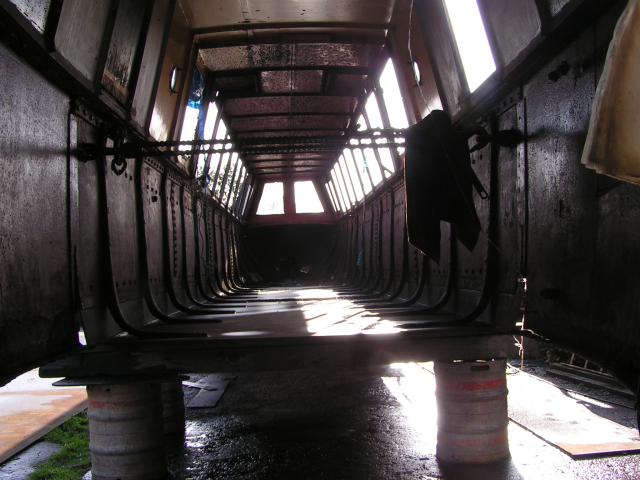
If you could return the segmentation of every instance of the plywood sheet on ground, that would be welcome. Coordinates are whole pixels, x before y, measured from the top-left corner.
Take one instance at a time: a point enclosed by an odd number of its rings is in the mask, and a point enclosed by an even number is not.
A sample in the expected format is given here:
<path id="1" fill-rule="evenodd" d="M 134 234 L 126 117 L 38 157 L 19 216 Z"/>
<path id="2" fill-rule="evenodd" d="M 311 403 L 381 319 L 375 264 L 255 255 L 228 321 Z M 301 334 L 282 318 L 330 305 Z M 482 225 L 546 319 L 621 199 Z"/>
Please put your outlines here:
<path id="1" fill-rule="evenodd" d="M 0 463 L 11 457 L 72 416 L 87 406 L 87 395 L 84 387 L 69 387 L 57 388 L 51 386 L 53 379 L 38 379 L 36 369 L 26 374 L 26 381 L 15 381 L 0 389 Z"/>
<path id="2" fill-rule="evenodd" d="M 580 457 L 613 453 L 640 451 L 640 439 L 637 431 L 623 426 L 597 415 L 593 406 L 576 399 L 554 386 L 524 373 L 508 376 L 507 384 L 509 391 L 509 418 L 548 442 L 553 444 L 573 457 Z"/>

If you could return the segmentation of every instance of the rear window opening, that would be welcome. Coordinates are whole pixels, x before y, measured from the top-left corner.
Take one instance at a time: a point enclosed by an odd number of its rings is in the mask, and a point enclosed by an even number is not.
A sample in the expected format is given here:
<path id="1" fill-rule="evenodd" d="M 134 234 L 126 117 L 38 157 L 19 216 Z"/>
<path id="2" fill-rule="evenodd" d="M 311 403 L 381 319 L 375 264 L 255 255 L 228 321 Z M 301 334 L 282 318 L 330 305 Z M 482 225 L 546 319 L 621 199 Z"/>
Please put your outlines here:
<path id="1" fill-rule="evenodd" d="M 460 57 L 470 92 L 474 91 L 496 70 L 496 66 L 476 0 L 443 0 Z"/>
<path id="2" fill-rule="evenodd" d="M 312 181 L 300 181 L 294 183 L 295 205 L 296 213 L 323 213 L 324 209 L 320 200 L 318 194 Z"/>
<path id="3" fill-rule="evenodd" d="M 284 214 L 284 190 L 282 182 L 265 183 L 256 215 L 271 215 Z"/>

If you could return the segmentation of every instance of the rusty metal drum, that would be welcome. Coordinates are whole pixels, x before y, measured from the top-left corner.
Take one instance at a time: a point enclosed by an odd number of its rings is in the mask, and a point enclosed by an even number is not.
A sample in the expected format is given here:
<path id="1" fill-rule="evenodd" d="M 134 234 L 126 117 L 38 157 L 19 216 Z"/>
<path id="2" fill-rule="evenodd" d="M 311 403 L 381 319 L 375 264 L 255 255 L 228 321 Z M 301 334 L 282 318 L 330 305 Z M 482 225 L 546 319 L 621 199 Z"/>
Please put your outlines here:
<path id="1" fill-rule="evenodd" d="M 507 432 L 508 422 L 506 375 L 506 359 L 489 361 L 457 362 L 435 362 L 436 396 L 438 413 L 437 458 L 442 461 L 468 464 L 493 462 L 510 457 Z"/>
<path id="2" fill-rule="evenodd" d="M 184 394 L 181 380 L 172 380 L 174 381 L 164 382 L 161 385 L 164 433 L 167 435 L 176 436 L 184 435 L 185 425 L 185 417 Z"/>
<path id="3" fill-rule="evenodd" d="M 165 478 L 167 473 L 164 447 L 163 418 L 160 383 L 135 383 L 122 385 L 91 385 L 87 387 L 89 404 L 88 411 L 92 468 L 92 479 L 97 480 L 148 480 Z"/>

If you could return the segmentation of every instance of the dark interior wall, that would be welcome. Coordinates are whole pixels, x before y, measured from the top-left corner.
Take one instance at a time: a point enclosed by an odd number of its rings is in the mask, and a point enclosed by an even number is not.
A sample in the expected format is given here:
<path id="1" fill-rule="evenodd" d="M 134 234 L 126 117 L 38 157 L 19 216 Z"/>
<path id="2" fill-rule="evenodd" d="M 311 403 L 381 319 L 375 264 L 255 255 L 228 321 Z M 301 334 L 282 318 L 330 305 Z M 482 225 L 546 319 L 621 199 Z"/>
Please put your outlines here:
<path id="1" fill-rule="evenodd" d="M 618 18 L 626 2 L 616 4 L 603 16 L 587 28 L 523 87 L 527 116 L 527 172 L 529 217 L 528 268 L 529 290 L 526 323 L 529 328 L 554 340 L 596 357 L 606 358 L 605 362 L 623 370 L 626 366 L 640 369 L 640 338 L 637 321 L 640 310 L 638 299 L 640 260 L 637 255 L 638 231 L 640 224 L 640 188 L 596 173 L 584 167 L 580 162 L 589 122 L 591 107 L 610 41 Z M 569 73 L 556 82 L 550 81 L 547 74 L 564 60 L 571 66 Z"/>
<path id="2" fill-rule="evenodd" d="M 70 306 L 68 234 L 68 169 L 67 150 L 69 97 L 43 78 L 5 46 L 0 43 L 0 90 L 2 94 L 0 105 L 0 177 L 2 185 L 0 191 L 0 373 L 8 372 L 44 359 L 73 347 L 78 341 Z"/>
<path id="3" fill-rule="evenodd" d="M 283 225 L 248 228 L 244 229 L 244 241 L 250 258 L 256 260 L 253 264 L 256 273 L 264 280 L 268 282 L 282 282 L 288 279 L 294 279 L 304 284 L 316 282 L 325 278 L 328 272 L 329 266 L 328 261 L 337 240 L 337 227 L 333 225 Z M 306 266 L 310 267 L 308 273 L 304 273 L 299 270 Z"/>
<path id="4" fill-rule="evenodd" d="M 482 119 L 498 129 L 516 129 L 525 134 L 525 141 L 513 148 L 494 146 L 482 160 L 476 155 L 474 169 L 483 177 L 478 165 L 490 158 L 493 187 L 495 243 L 500 250 L 497 256 L 494 301 L 483 317 L 504 328 L 514 328 L 514 318 L 508 317 L 505 303 L 514 291 L 518 269 L 528 280 L 525 322 L 526 328 L 597 361 L 614 371 L 634 388 L 640 368 L 640 337 L 636 320 L 640 311 L 640 304 L 637 299 L 639 262 L 636 254 L 640 221 L 640 187 L 597 174 L 580 163 L 595 93 L 616 23 L 627 2 L 622 0 L 605 9 L 595 2 L 572 2 L 576 14 L 565 18 L 553 36 L 531 41 L 534 48 L 523 48 L 528 57 L 519 56 L 515 63 L 537 66 L 526 74 L 522 67 L 516 84 L 500 85 L 495 92 L 508 92 L 487 103 Z M 481 257 L 461 251 L 458 275 L 478 271 Z M 464 291 L 477 289 L 472 278 L 458 278 L 454 301 L 465 306 Z M 478 110 L 470 102 L 457 115 L 460 123 L 477 120 Z M 442 77 L 455 72 L 444 56 L 436 67 Z M 484 12 L 495 20 L 506 14 L 504 10 L 489 9 Z M 570 67 L 566 74 L 552 75 L 564 61 Z M 476 105 L 483 103 L 475 96 Z"/>

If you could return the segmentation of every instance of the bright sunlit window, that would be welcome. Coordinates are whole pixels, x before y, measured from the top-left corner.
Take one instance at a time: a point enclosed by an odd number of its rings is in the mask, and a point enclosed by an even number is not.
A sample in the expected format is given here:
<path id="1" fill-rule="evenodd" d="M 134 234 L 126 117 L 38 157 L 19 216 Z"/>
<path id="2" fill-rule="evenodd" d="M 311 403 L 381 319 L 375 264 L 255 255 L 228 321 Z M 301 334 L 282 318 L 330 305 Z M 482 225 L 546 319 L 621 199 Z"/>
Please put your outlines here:
<path id="1" fill-rule="evenodd" d="M 331 190 L 330 185 L 331 184 L 327 183 L 325 184 L 325 188 L 329 197 L 333 208 L 336 213 L 338 210 L 338 208 L 335 202 L 332 191 Z"/>
<path id="2" fill-rule="evenodd" d="M 443 0 L 446 8 L 465 73 L 470 92 L 475 91 L 496 69 L 491 50 L 476 0 Z"/>
<path id="3" fill-rule="evenodd" d="M 205 125 L 204 129 L 205 139 L 211 139 L 213 135 L 215 124 L 217 117 L 218 110 L 215 102 L 210 102 L 206 118 Z M 203 154 L 198 156 L 198 161 L 196 177 L 200 177 L 204 172 L 203 172 L 207 156 Z M 183 128 L 183 134 L 185 133 Z M 197 117 L 196 122 L 197 124 Z"/>
<path id="4" fill-rule="evenodd" d="M 320 213 L 324 212 L 319 196 L 312 181 L 300 181 L 294 183 L 295 203 L 296 213 Z"/>
<path id="5" fill-rule="evenodd" d="M 332 170 L 331 174 L 337 194 L 341 204 L 343 211 L 346 211 L 351 205 L 348 198 L 345 194 L 345 188 L 340 174 L 337 169 L 338 165 L 336 164 Z"/>
<path id="6" fill-rule="evenodd" d="M 284 214 L 284 191 L 282 182 L 275 182 L 271 183 L 265 183 L 262 195 L 256 215 L 267 215 Z"/>
<path id="7" fill-rule="evenodd" d="M 390 57 L 380 78 L 380 84 L 391 127 L 394 128 L 406 128 L 409 126 L 404 106 L 392 60 Z"/>

